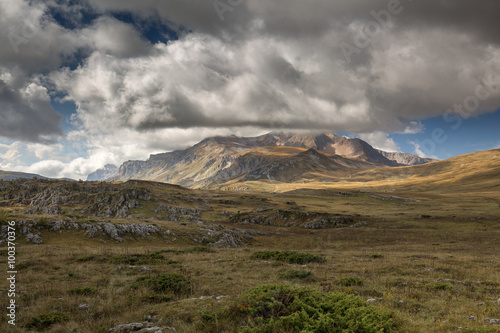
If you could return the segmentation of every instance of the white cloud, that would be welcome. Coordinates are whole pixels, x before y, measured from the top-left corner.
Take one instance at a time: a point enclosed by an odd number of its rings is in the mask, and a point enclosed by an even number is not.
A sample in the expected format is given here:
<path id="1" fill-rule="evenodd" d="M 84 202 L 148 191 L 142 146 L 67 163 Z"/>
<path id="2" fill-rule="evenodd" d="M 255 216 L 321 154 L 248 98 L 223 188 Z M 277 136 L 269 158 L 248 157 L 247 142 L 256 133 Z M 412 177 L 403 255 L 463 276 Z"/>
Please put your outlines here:
<path id="1" fill-rule="evenodd" d="M 388 137 L 388 134 L 380 131 L 375 132 L 359 134 L 359 138 L 369 143 L 375 148 L 385 151 L 390 152 L 399 152 L 400 150 L 399 146 L 395 143 L 393 139 Z"/>
<path id="2" fill-rule="evenodd" d="M 60 6 L 71 22 L 80 20 L 82 3 L 75 5 L 67 1 L 39 1 L 2 0 L 0 6 L 0 44 L 0 73 L 0 135 L 24 143 L 10 148 L 0 146 L 1 164 L 50 175 L 79 178 L 108 163 L 118 164 L 127 159 L 145 159 L 151 154 L 186 147 L 208 136 L 236 134 L 253 135 L 274 129 L 288 130 L 345 131 L 357 135 L 380 149 L 395 151 L 399 149 L 388 133 L 416 134 L 424 130 L 419 120 L 439 115 L 472 94 L 487 75 L 500 73 L 500 48 L 499 21 L 495 15 L 500 7 L 497 2 L 484 6 L 464 0 L 456 0 L 449 7 L 427 2 L 412 2 L 348 65 L 339 46 L 341 42 L 352 43 L 357 33 L 352 27 L 362 27 L 373 9 L 383 10 L 387 7 L 387 0 L 362 1 L 358 0 L 276 0 L 255 0 L 243 2 L 221 21 L 210 1 L 106 0 L 89 0 L 85 5 L 92 6 L 100 16 L 87 26 L 76 24 L 74 31 L 64 28 L 48 15 L 48 7 Z M 149 20 L 158 19 L 179 33 L 179 40 L 153 45 L 140 36 L 139 27 L 111 18 L 110 11 L 131 12 L 146 24 Z M 76 102 L 79 110 L 73 118 L 75 128 L 62 139 L 61 117 L 52 109 L 49 98 L 56 93 L 66 94 L 66 100 Z M 500 101 L 500 88 L 470 114 L 476 115 L 498 108 Z M 77 68 L 60 68 L 76 59 L 77 54 L 87 57 Z M 425 155 L 420 146 L 414 145 L 418 154 Z"/>
<path id="3" fill-rule="evenodd" d="M 93 25 L 88 28 L 82 30 L 80 34 L 93 49 L 119 57 L 134 57 L 144 55 L 146 55 L 150 49 L 150 43 L 141 38 L 140 33 L 131 25 L 122 22 L 110 17 L 101 17 L 96 20 Z"/>
<path id="4" fill-rule="evenodd" d="M 411 141 L 410 144 L 412 144 L 414 146 L 415 152 L 416 155 L 422 158 L 428 158 L 438 160 L 440 159 L 437 156 L 433 155 L 429 155 L 423 152 L 422 148 L 421 147 L 418 143 Z"/>

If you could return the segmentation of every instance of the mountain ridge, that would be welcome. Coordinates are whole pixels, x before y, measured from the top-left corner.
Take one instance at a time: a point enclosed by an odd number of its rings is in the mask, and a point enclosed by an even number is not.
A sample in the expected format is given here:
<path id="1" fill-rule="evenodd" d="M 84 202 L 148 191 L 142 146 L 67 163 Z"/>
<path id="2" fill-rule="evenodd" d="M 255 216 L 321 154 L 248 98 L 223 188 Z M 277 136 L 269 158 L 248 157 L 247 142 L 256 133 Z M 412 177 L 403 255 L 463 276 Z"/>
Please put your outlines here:
<path id="1" fill-rule="evenodd" d="M 0 180 L 5 180 L 26 179 L 31 179 L 35 178 L 42 179 L 50 179 L 50 178 L 42 176 L 38 174 L 27 173 L 14 171 L 6 171 L 0 170 Z"/>
<path id="2" fill-rule="evenodd" d="M 298 180 L 293 175 L 303 174 L 308 178 L 315 174 L 329 174 L 328 178 L 343 177 L 353 172 L 386 166 L 391 167 L 428 163 L 433 160 L 423 159 L 415 155 L 400 153 L 387 153 L 374 148 L 363 140 L 347 138 L 330 133 L 324 133 L 317 135 L 301 135 L 272 132 L 254 137 L 218 136 L 206 138 L 188 149 L 152 155 L 146 161 L 126 161 L 118 169 L 115 177 L 109 177 L 108 180 L 125 181 L 132 179 L 159 181 L 197 188 L 206 188 L 237 179 L 260 179 L 265 178 L 287 182 Z"/>

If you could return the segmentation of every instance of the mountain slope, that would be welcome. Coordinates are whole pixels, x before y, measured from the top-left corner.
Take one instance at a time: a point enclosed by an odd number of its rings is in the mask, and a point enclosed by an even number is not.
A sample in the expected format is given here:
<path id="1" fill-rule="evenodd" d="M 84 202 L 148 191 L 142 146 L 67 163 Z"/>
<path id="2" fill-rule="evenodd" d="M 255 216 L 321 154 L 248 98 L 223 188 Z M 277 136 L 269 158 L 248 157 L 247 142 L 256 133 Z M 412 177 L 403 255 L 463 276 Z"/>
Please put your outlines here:
<path id="1" fill-rule="evenodd" d="M 361 170 L 384 166 L 399 166 L 398 162 L 392 159 L 395 155 L 385 156 L 361 139 L 351 139 L 327 133 L 315 136 L 278 133 L 269 133 L 258 137 L 245 138 L 233 136 L 208 138 L 188 149 L 150 156 L 147 161 L 127 161 L 119 168 L 115 180 L 124 181 L 131 179 L 149 180 L 172 183 L 190 187 L 203 187 L 214 186 L 228 181 L 266 178 L 270 180 L 280 180 L 286 182 L 299 181 L 298 176 L 312 178 L 313 170 L 316 177 L 329 179 L 344 175 Z M 315 156 L 316 161 L 311 160 L 311 156 Z M 414 155 L 414 160 L 419 159 Z"/>
<path id="2" fill-rule="evenodd" d="M 394 152 L 386 152 L 381 150 L 377 150 L 379 153 L 388 159 L 396 162 L 401 165 L 406 166 L 426 164 L 427 163 L 434 162 L 435 160 L 428 158 L 422 158 L 418 156 L 406 153 Z"/>
<path id="3" fill-rule="evenodd" d="M 358 182 L 384 183 L 394 185 L 433 187 L 444 186 L 463 187 L 468 189 L 469 191 L 481 186 L 487 187 L 500 186 L 500 149 L 495 150 L 485 151 L 458 156 L 445 160 L 422 165 L 393 168 L 376 169 L 360 172 L 350 179 L 349 181 Z"/>
<path id="4" fill-rule="evenodd" d="M 18 172 L 4 171 L 0 170 L 0 180 L 13 180 L 22 178 L 29 179 L 37 178 L 40 179 L 50 179 L 37 174 L 24 173 L 20 172 Z"/>
<path id="5" fill-rule="evenodd" d="M 118 168 L 114 165 L 110 164 L 106 164 L 104 168 L 99 169 L 92 173 L 88 175 L 87 180 L 88 181 L 97 181 L 106 180 L 115 177 L 117 174 Z"/>

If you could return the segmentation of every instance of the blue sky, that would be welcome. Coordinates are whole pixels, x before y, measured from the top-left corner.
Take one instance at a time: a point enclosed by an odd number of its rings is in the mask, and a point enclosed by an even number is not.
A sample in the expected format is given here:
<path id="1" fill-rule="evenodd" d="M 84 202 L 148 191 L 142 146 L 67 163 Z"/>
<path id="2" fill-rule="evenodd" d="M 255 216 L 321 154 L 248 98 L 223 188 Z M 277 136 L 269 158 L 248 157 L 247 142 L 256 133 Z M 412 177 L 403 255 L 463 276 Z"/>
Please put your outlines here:
<path id="1" fill-rule="evenodd" d="M 118 165 L 130 159 L 147 159 L 149 155 L 188 147 L 209 136 L 222 135 L 253 136 L 276 130 L 301 133 L 330 132 L 360 137 L 379 149 L 394 150 L 443 159 L 458 155 L 498 147 L 500 142 L 500 23 L 494 13 L 500 6 L 497 2 L 485 7 L 461 0 L 446 5 L 424 2 L 405 4 L 395 13 L 384 0 L 319 0 L 305 7 L 296 2 L 255 0 L 250 7 L 246 2 L 230 2 L 192 1 L 56 0 L 46 1 L 6 0 L 1 2 L 0 43 L 7 46 L 0 50 L 0 169 L 38 173 L 51 177 L 86 178 L 87 174 L 110 163 Z M 444 110 L 468 101 L 470 110 L 457 128 L 443 119 Z M 377 22 L 373 10 L 385 15 L 389 22 Z"/>
<path id="2" fill-rule="evenodd" d="M 500 109 L 497 111 L 466 119 L 457 127 L 453 126 L 457 123 L 451 123 L 447 122 L 441 117 L 435 117 L 421 121 L 425 129 L 420 133 L 411 135 L 397 134 L 390 135 L 403 151 L 408 152 L 415 153 L 415 145 L 410 142 L 419 143 L 424 153 L 428 155 L 434 155 L 441 159 L 445 159 L 459 155 L 496 148 L 500 148 Z M 443 129 L 443 140 L 433 140 L 432 135 L 432 131 Z"/>

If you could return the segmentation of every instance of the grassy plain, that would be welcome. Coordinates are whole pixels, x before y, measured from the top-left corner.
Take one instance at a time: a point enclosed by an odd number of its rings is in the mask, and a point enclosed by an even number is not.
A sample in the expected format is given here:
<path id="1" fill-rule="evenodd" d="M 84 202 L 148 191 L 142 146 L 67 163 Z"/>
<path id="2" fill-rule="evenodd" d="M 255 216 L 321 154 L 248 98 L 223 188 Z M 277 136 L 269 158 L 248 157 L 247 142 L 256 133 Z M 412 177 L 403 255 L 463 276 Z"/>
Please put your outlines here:
<path id="1" fill-rule="evenodd" d="M 371 181 L 361 182 L 286 184 L 255 183 L 246 185 L 250 190 L 242 192 L 215 190 L 189 190 L 140 181 L 139 186 L 148 189 L 162 199 L 185 199 L 186 205 L 201 198 L 213 209 L 202 212 L 202 223 L 152 219 L 152 203 L 144 202 L 132 211 L 129 218 L 99 218 L 76 214 L 72 219 L 78 222 L 93 220 L 117 223 L 152 223 L 171 231 L 176 236 L 167 242 L 161 238 L 125 240 L 122 244 L 103 237 L 89 238 L 77 230 L 59 232 L 43 231 L 43 244 L 34 245 L 19 237 L 17 260 L 18 317 L 16 327 L 9 326 L 4 314 L 0 320 L 1 332 L 105 332 L 119 324 L 144 321 L 145 316 L 155 316 L 155 324 L 173 327 L 179 332 L 239 332 L 245 323 L 236 321 L 231 313 L 245 291 L 259 285 L 278 284 L 307 287 L 323 293 L 338 291 L 357 296 L 375 308 L 388 310 L 398 323 L 399 332 L 499 332 L 500 326 L 483 320 L 500 317 L 500 281 L 500 183 L 497 163 L 483 164 L 485 155 L 472 159 L 452 161 L 453 165 L 431 165 L 419 167 L 366 171 L 357 178 L 370 177 Z M 326 213 L 353 217 L 356 224 L 352 227 L 321 229 L 306 229 L 300 226 L 282 227 L 256 224 L 240 225 L 219 214 L 224 211 L 236 214 L 252 213 L 264 206 L 268 209 Z M 242 248 L 221 249 L 202 246 L 192 240 L 200 227 L 212 224 L 260 232 Z M 294 251 L 325 257 L 325 262 L 294 263 L 272 259 L 258 259 L 255 253 L 263 251 Z M 0 220 L 57 219 L 59 215 L 23 215 L 24 205 L 3 206 Z M 179 274 L 189 282 L 177 291 L 152 287 L 151 281 L 165 274 Z M 6 279 L 1 278 L 1 307 L 5 309 L 8 301 Z M 2 247 L 0 268 L 7 272 L 5 247 Z M 78 212 L 81 207 L 67 206 L 65 212 Z M 263 191 L 272 189 L 280 192 Z"/>

